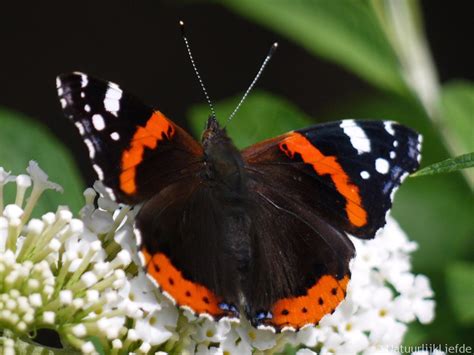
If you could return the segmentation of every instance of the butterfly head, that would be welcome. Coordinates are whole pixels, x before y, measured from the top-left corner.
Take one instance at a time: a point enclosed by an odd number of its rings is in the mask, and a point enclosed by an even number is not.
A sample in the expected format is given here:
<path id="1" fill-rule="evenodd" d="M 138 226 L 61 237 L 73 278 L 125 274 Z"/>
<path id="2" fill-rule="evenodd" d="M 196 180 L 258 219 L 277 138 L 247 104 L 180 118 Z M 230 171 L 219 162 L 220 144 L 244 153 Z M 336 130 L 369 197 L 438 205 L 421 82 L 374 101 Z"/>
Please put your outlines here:
<path id="1" fill-rule="evenodd" d="M 202 135 L 202 142 L 205 148 L 210 142 L 227 141 L 231 139 L 227 135 L 225 127 L 221 127 L 218 121 L 214 115 L 210 115 L 206 124 L 205 130 Z"/>
<path id="2" fill-rule="evenodd" d="M 215 116 L 211 115 L 207 121 L 206 128 L 202 136 L 202 143 L 204 150 L 204 160 L 207 168 L 206 173 L 206 177 L 210 180 L 219 181 L 229 188 L 233 191 L 241 191 L 243 186 L 243 163 L 241 155 L 239 151 L 235 146 L 230 138 L 227 134 L 225 127 L 221 127 Z"/>

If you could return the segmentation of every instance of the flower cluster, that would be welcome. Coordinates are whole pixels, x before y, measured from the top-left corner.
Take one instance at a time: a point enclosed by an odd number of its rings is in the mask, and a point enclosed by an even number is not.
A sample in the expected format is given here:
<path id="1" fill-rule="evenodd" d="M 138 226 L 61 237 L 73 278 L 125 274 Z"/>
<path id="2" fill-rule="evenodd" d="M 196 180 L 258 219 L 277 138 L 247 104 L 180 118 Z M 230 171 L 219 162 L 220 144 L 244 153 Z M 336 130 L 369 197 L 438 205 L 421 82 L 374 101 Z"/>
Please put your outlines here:
<path id="1" fill-rule="evenodd" d="M 58 333 L 64 346 L 80 349 L 84 353 L 97 353 L 99 345 L 106 354 L 148 353 L 213 354 L 250 354 L 256 351 L 282 351 L 288 343 L 297 348 L 299 355 L 339 353 L 370 353 L 389 352 L 401 343 L 408 323 L 417 320 L 422 323 L 430 322 L 434 315 L 433 294 L 426 276 L 411 274 L 409 254 L 416 248 L 415 242 L 410 242 L 393 219 L 389 217 L 387 227 L 373 241 L 362 241 L 352 238 L 358 253 L 351 266 L 352 276 L 346 299 L 332 315 L 328 315 L 315 327 L 308 327 L 298 332 L 286 332 L 275 334 L 267 330 L 256 330 L 243 318 L 239 324 L 223 321 L 215 322 L 195 316 L 185 310 L 179 310 L 151 284 L 140 266 L 133 229 L 134 211 L 128 207 L 118 205 L 107 195 L 107 189 L 98 183 L 84 192 L 85 205 L 76 219 L 65 206 L 37 218 L 30 218 L 35 205 L 45 189 L 61 190 L 59 186 L 48 181 L 46 174 L 32 161 L 28 168 L 28 175 L 11 176 L 0 167 L 0 349 L 9 354 L 15 354 L 15 340 L 30 336 L 42 328 L 53 329 Z M 3 185 L 16 181 L 16 197 L 14 203 L 4 206 Z M 25 204 L 25 194 L 32 185 L 31 193 Z"/>

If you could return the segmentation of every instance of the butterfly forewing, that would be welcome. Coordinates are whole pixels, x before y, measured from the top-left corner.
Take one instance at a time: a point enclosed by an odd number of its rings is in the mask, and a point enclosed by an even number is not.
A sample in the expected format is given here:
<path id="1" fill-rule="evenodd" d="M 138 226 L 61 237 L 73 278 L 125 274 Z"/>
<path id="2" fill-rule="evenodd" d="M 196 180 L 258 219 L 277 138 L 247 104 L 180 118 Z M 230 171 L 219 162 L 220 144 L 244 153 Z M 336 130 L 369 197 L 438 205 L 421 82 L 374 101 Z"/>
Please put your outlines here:
<path id="1" fill-rule="evenodd" d="M 419 165 L 421 144 L 421 136 L 406 127 L 390 121 L 365 121 L 345 120 L 325 124 L 291 132 L 287 134 L 247 148 L 242 152 L 249 170 L 263 178 L 262 183 L 277 186 L 279 190 L 288 193 L 294 199 L 317 215 L 324 217 L 333 226 L 362 238 L 372 238 L 385 223 L 385 216 L 391 207 L 394 192 L 408 174 L 416 170 Z"/>
<path id="2" fill-rule="evenodd" d="M 202 162 L 202 147 L 183 130 L 160 112 L 150 108 L 131 95 L 125 92 L 116 84 L 100 80 L 82 73 L 72 73 L 57 76 L 57 88 L 60 102 L 65 115 L 73 121 L 83 138 L 98 176 L 113 192 L 119 201 L 131 204 L 138 203 L 151 197 L 174 180 L 192 172 Z"/>

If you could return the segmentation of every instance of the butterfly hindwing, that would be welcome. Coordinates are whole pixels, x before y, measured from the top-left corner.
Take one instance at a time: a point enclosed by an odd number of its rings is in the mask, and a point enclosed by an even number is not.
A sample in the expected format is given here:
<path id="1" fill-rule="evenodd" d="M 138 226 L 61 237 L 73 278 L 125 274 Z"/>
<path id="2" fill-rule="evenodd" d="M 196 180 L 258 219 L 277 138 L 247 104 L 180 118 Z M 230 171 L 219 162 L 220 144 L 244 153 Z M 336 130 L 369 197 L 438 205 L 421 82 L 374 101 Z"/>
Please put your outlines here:
<path id="1" fill-rule="evenodd" d="M 167 295 L 179 305 L 199 314 L 205 314 L 217 319 L 224 317 L 234 318 L 238 317 L 239 292 L 238 263 L 235 258 L 233 243 L 242 246 L 246 239 L 246 230 L 234 219 L 229 211 L 232 207 L 227 205 L 218 192 L 211 186 L 194 177 L 178 181 L 167 187 L 143 205 L 137 217 L 137 224 L 143 240 L 142 253 L 153 257 L 145 257 L 148 272 Z"/>
<path id="2" fill-rule="evenodd" d="M 97 175 L 113 192 L 119 201 L 131 204 L 140 202 L 152 196 L 176 178 L 190 171 L 200 163 L 202 154 L 202 147 L 183 130 L 160 112 L 150 108 L 131 95 L 125 92 L 116 84 L 100 80 L 82 73 L 75 72 L 58 76 L 57 81 L 58 96 L 65 115 L 72 120 L 78 129 L 87 147 Z"/>
<path id="3" fill-rule="evenodd" d="M 264 184 L 261 176 L 250 175 L 250 192 L 254 197 L 255 207 L 252 216 L 252 248 L 253 256 L 250 263 L 244 295 L 248 305 L 246 311 L 253 324 L 260 327 L 271 327 L 279 331 L 285 328 L 298 329 L 307 324 L 317 324 L 324 315 L 332 312 L 345 297 L 347 283 L 350 277 L 349 262 L 354 255 L 354 247 L 346 234 L 338 230 L 319 217 L 310 213 L 302 206 L 288 198 L 286 194 L 278 190 L 278 186 Z"/>

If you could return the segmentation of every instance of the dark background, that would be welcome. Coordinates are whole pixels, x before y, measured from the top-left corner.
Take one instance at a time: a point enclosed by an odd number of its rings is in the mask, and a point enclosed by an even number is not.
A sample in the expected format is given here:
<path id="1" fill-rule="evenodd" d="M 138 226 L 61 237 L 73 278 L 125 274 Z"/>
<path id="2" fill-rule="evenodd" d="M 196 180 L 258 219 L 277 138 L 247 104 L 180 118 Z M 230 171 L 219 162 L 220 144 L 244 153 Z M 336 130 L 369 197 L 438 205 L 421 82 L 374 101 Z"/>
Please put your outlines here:
<path id="1" fill-rule="evenodd" d="M 272 42 L 277 40 L 281 45 L 257 86 L 285 97 L 316 119 L 329 107 L 355 95 L 371 95 L 375 89 L 340 67 L 314 57 L 298 46 L 216 4 L 200 2 L 155 1 L 5 2 L 0 7 L 0 106 L 16 110 L 45 123 L 60 140 L 66 143 L 78 161 L 86 181 L 90 183 L 94 177 L 86 151 L 73 125 L 62 116 L 56 96 L 54 77 L 59 73 L 78 70 L 115 82 L 186 127 L 185 116 L 189 107 L 203 101 L 203 95 L 190 65 L 178 26 L 179 18 L 185 21 L 194 56 L 213 100 L 217 101 L 243 91 L 251 81 Z M 457 1 L 448 7 L 442 2 L 422 1 L 427 35 L 442 81 L 457 78 L 474 79 L 472 47 L 469 36 L 472 24 L 472 15 L 469 1 Z"/>

